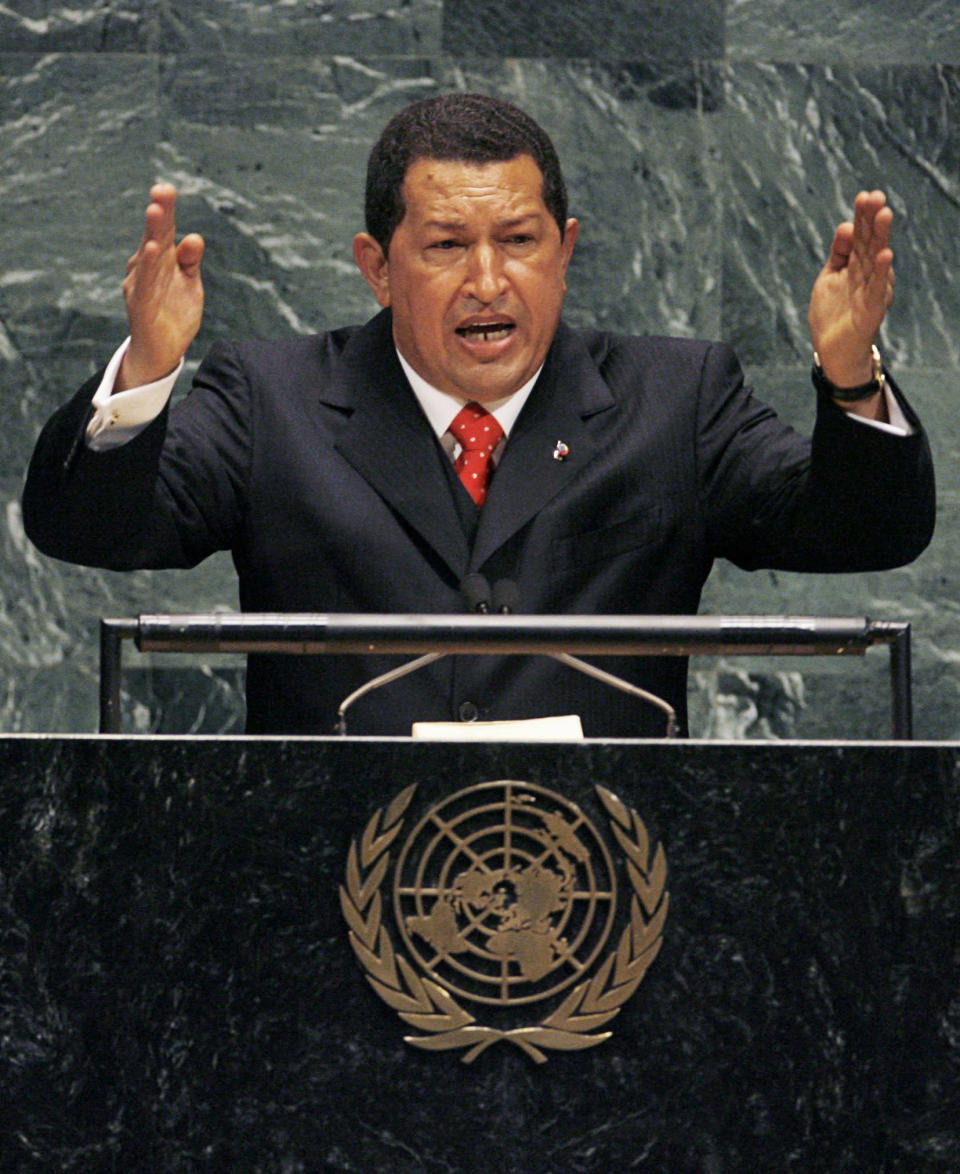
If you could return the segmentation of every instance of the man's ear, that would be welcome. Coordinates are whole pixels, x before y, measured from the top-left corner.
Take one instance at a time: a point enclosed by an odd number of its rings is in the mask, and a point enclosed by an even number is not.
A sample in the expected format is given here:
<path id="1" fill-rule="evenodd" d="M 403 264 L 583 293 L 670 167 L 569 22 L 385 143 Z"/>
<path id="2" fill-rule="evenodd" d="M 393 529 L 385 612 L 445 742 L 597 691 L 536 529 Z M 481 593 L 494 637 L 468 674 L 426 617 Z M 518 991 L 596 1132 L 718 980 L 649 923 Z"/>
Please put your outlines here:
<path id="1" fill-rule="evenodd" d="M 380 244 L 369 234 L 364 232 L 356 234 L 353 244 L 353 250 L 355 262 L 372 290 L 379 305 L 384 308 L 391 304 L 389 282 L 389 262 Z"/>
<path id="2" fill-rule="evenodd" d="M 579 222 L 575 219 L 571 218 L 566 221 L 562 247 L 562 272 L 564 279 L 564 289 L 566 289 L 566 274 L 579 233 Z"/>

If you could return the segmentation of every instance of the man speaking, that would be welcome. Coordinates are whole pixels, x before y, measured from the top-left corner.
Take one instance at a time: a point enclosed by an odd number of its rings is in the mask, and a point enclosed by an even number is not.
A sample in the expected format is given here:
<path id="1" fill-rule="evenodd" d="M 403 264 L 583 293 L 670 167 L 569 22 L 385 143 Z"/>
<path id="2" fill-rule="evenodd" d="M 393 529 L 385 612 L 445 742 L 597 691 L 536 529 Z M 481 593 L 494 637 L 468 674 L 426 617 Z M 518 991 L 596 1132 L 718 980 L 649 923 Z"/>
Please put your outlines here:
<path id="1" fill-rule="evenodd" d="M 356 262 L 383 311 L 366 324 L 293 340 L 218 344 L 200 366 L 190 394 L 170 410 L 169 393 L 202 318 L 201 237 L 176 237 L 173 187 L 153 187 L 142 240 L 123 282 L 131 336 L 107 367 L 50 420 L 38 442 L 23 495 L 26 530 L 39 549 L 58 558 L 117 569 L 192 566 L 220 548 L 233 552 L 243 611 L 445 613 L 462 611 L 461 585 L 471 573 L 515 583 L 519 611 L 543 614 L 694 613 L 713 560 L 724 556 L 739 565 L 829 572 L 887 568 L 913 559 L 931 539 L 934 511 L 933 470 L 921 425 L 886 372 L 873 342 L 893 297 L 891 214 L 880 191 L 857 195 L 853 222 L 840 225 L 809 302 L 818 413 L 812 441 L 789 429 L 745 388 L 736 356 L 722 344 L 571 329 L 560 318 L 567 272 L 578 235 L 554 147 L 543 130 L 516 106 L 474 94 L 449 94 L 414 103 L 391 120 L 370 154 L 366 193 L 366 229 L 353 242 Z M 362 698 L 351 711 L 352 733 L 408 734 L 413 721 L 522 718 L 578 712 L 588 736 L 644 736 L 663 732 L 660 712 L 543 657 L 454 656 Z M 341 699 L 396 658 L 260 655 L 248 658 L 247 727 L 251 733 L 330 733 Z M 685 660 L 604 657 L 606 666 L 685 711 Z"/>

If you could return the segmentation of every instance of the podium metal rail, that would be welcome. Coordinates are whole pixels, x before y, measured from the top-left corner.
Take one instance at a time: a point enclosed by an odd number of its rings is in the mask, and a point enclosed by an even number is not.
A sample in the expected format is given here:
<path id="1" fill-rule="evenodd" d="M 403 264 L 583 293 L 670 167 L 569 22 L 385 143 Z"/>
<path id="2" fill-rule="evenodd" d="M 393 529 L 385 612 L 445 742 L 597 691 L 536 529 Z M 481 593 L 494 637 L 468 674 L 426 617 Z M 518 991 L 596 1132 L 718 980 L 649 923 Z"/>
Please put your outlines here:
<path id="1" fill-rule="evenodd" d="M 865 617 L 665 616 L 467 615 L 411 614 L 203 613 L 174 615 L 144 614 L 136 618 L 103 618 L 100 627 L 100 732 L 119 733 L 121 728 L 122 642 L 130 639 L 141 652 L 325 654 L 554 654 L 561 653 L 651 656 L 742 655 L 864 655 L 871 646 L 888 645 L 891 694 L 890 729 L 894 740 L 912 739 L 912 703 L 910 625 L 904 622 L 872 621 Z"/>

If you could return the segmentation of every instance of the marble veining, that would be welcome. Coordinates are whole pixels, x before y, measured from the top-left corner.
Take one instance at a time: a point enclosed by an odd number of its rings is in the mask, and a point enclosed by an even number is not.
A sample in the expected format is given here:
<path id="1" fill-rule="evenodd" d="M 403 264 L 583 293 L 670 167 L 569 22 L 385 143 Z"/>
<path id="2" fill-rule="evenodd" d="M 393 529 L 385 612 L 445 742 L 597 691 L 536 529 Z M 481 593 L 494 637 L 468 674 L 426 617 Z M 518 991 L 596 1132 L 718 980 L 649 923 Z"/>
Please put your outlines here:
<path id="1" fill-rule="evenodd" d="M 960 308 L 950 255 L 933 244 L 945 224 L 956 223 L 960 196 L 958 110 L 960 75 L 955 68 L 850 69 L 750 64 L 731 66 L 727 86 L 725 232 L 723 331 L 747 363 L 791 362 L 809 353 L 806 311 L 810 283 L 826 257 L 834 224 L 850 215 L 853 197 L 861 187 L 884 187 L 897 218 L 894 239 L 898 276 L 897 300 L 882 333 L 884 352 L 894 364 L 954 368 L 960 359 L 954 323 Z"/>
<path id="2" fill-rule="evenodd" d="M 806 300 L 832 231 L 861 184 L 885 186 L 896 212 L 897 300 L 881 342 L 893 370 L 932 428 L 940 491 L 939 528 L 932 548 L 911 568 L 882 575 L 815 579 L 717 568 L 705 595 L 705 609 L 868 614 L 914 622 L 918 731 L 926 737 L 956 737 L 960 724 L 957 666 L 957 453 L 951 391 L 960 364 L 958 288 L 951 251 L 960 194 L 958 91 L 960 12 L 951 0 L 904 6 L 891 0 L 755 0 L 515 5 L 433 0 L 287 0 L 282 4 L 129 0 L 9 0 L 0 11 L 0 394 L 8 408 L 0 441 L 0 729 L 92 729 L 96 710 L 96 626 L 100 615 L 237 606 L 232 571 L 225 556 L 191 572 L 121 576 L 63 566 L 38 556 L 23 539 L 18 502 L 22 475 L 37 429 L 50 410 L 103 363 L 126 330 L 119 281 L 139 234 L 145 191 L 156 175 L 175 179 L 182 189 L 182 224 L 206 234 L 208 312 L 191 367 L 214 338 L 310 331 L 366 318 L 374 303 L 353 268 L 349 242 L 359 227 L 364 155 L 385 120 L 410 99 L 451 87 L 502 93 L 530 108 L 556 138 L 582 229 L 566 304 L 569 319 L 613 329 L 727 338 L 736 344 L 758 391 L 801 427 L 810 426 Z M 809 661 L 789 664 L 697 666 L 691 692 L 700 730 L 836 735 L 833 717 L 842 698 L 850 734 L 866 736 L 886 721 L 883 665 L 829 667 Z M 130 728 L 168 727 L 196 690 L 148 664 L 129 691 Z M 183 729 L 225 722 L 218 676 L 210 671 L 205 704 L 181 717 Z"/>
<path id="3" fill-rule="evenodd" d="M 726 13 L 727 50 L 731 58 L 758 60 L 847 63 L 960 63 L 960 12 L 953 0 L 924 0 L 908 7 L 895 0 L 782 0 L 727 0 Z"/>
<path id="4" fill-rule="evenodd" d="M 443 8 L 443 48 L 447 53 L 547 57 L 580 57 L 609 58 L 612 46 L 617 58 L 659 62 L 722 57 L 724 46 L 723 3 L 719 0 L 676 0 L 671 4 L 660 0 L 608 0 L 588 7 L 573 0 L 542 0 L 534 5 L 517 5 L 501 0 L 489 0 L 483 5 L 470 4 L 468 0 L 445 0 Z"/>

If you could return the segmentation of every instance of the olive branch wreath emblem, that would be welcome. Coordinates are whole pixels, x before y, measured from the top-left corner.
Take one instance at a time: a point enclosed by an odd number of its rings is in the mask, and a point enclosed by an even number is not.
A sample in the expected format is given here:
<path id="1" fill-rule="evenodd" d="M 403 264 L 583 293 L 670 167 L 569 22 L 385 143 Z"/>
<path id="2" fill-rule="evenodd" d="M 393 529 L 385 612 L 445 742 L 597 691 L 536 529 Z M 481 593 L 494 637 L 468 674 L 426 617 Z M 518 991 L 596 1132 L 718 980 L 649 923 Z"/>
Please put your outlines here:
<path id="1" fill-rule="evenodd" d="M 661 844 L 652 852 L 648 835 L 641 818 L 612 792 L 598 785 L 594 788 L 608 816 L 612 833 L 625 855 L 627 872 L 632 890 L 629 921 L 621 933 L 617 947 L 608 954 L 596 973 L 573 988 L 560 1005 L 537 1025 L 503 1030 L 480 1023 L 439 984 L 419 975 L 407 959 L 395 950 L 389 933 L 384 925 L 381 888 L 390 863 L 390 849 L 403 827 L 403 817 L 418 785 L 413 784 L 398 794 L 388 806 L 373 813 L 359 840 L 351 840 L 340 900 L 353 949 L 375 991 L 407 1024 L 424 1034 L 405 1036 L 405 1041 L 422 1049 L 438 1052 L 466 1048 L 462 1061 L 469 1064 L 496 1041 L 512 1042 L 539 1064 L 547 1060 L 544 1049 L 569 1051 L 586 1049 L 608 1040 L 613 1032 L 597 1030 L 613 1019 L 638 986 L 659 952 L 669 901 L 666 858 Z"/>

